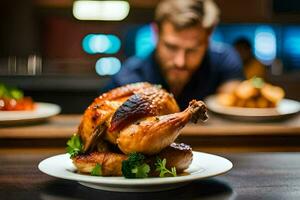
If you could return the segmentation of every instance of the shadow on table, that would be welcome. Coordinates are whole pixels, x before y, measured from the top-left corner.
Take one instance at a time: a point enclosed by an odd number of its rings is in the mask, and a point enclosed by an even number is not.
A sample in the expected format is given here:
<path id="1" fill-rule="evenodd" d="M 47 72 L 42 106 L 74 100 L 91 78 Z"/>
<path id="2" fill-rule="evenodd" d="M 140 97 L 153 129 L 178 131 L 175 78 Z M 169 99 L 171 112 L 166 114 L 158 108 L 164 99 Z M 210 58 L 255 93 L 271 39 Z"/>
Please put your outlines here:
<path id="1" fill-rule="evenodd" d="M 75 182 L 66 181 L 58 180 L 50 182 L 43 186 L 40 196 L 41 200 L 73 200 L 86 199 L 90 200 L 97 199 L 115 200 L 116 199 L 133 200 L 137 199 L 150 200 L 157 200 L 161 199 L 165 200 L 170 199 L 175 200 L 173 199 L 183 200 L 190 199 L 188 200 L 199 199 L 204 200 L 233 199 L 235 195 L 231 187 L 227 184 L 223 182 L 219 181 L 215 179 L 209 179 L 205 180 L 197 181 L 183 187 L 177 189 L 159 192 L 139 193 L 135 193 L 113 192 L 98 190 L 85 187 Z"/>

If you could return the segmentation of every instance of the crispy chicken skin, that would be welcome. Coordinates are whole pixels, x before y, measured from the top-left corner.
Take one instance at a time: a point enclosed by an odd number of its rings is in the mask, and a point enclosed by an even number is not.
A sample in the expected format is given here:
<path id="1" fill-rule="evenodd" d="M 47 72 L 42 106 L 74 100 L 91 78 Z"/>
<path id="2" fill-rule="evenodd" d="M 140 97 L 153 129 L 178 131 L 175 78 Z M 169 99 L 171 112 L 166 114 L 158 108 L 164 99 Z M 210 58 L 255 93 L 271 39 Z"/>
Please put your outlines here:
<path id="1" fill-rule="evenodd" d="M 116 131 L 121 129 L 130 124 L 136 120 L 142 117 L 161 115 L 169 114 L 181 111 L 180 110 L 175 100 L 172 95 L 163 89 L 156 87 L 151 87 L 137 92 L 133 95 L 117 109 L 113 116 L 111 121 L 111 125 L 108 131 Z"/>
<path id="2" fill-rule="evenodd" d="M 146 83 L 136 83 L 117 88 L 100 96 L 88 107 L 83 116 L 78 132 L 84 144 L 84 151 L 92 150 L 99 137 L 103 136 L 107 140 L 115 145 L 118 135 L 118 131 L 138 119 L 142 117 L 160 115 L 168 114 L 178 112 L 179 108 L 173 96 L 166 91 L 157 86 Z M 109 131 L 106 129 L 109 128 Z"/>
<path id="3" fill-rule="evenodd" d="M 121 168 L 122 166 L 122 161 L 127 159 L 129 156 L 122 154 L 118 153 L 104 152 L 95 152 L 85 155 L 79 155 L 73 158 L 73 162 L 77 169 L 81 173 L 91 173 L 96 164 L 100 164 L 102 168 L 102 176 L 122 176 Z M 178 174 L 186 170 L 192 161 L 193 156 L 191 148 L 187 145 L 183 144 L 178 144 L 174 143 L 167 147 L 158 154 L 150 157 L 145 161 L 150 165 L 151 171 L 151 176 L 157 176 L 157 172 L 155 172 L 155 162 L 158 156 L 161 159 L 167 159 L 166 167 L 169 169 L 175 167 Z"/>
<path id="4" fill-rule="evenodd" d="M 100 164 L 102 168 L 102 176 L 122 176 L 121 168 L 122 166 L 122 161 L 127 159 L 127 156 L 123 154 L 108 152 L 94 152 L 87 155 L 80 155 L 73 158 L 73 162 L 77 169 L 80 173 L 91 173 L 96 164 Z"/>
<path id="5" fill-rule="evenodd" d="M 86 151 L 91 147 L 92 142 L 96 141 L 97 136 L 101 135 L 105 128 L 101 127 L 112 115 L 122 104 L 124 102 L 136 91 L 144 89 L 148 87 L 154 87 L 148 83 L 134 83 L 136 84 L 131 84 L 121 87 L 112 90 L 108 92 L 103 94 L 94 100 L 94 101 L 86 110 L 84 114 L 78 129 L 78 133 L 83 141 L 84 147 L 84 151 Z"/>
<path id="6" fill-rule="evenodd" d="M 134 152 L 139 152 L 147 155 L 151 155 L 159 153 L 160 151 L 168 146 L 175 141 L 179 134 L 179 130 L 183 128 L 189 121 L 197 122 L 198 119 L 205 120 L 207 119 L 207 109 L 204 103 L 200 101 L 193 100 L 185 110 L 181 112 L 165 115 L 153 117 L 148 117 L 140 120 L 133 124 L 132 124 L 121 130 L 117 142 L 118 146 L 123 153 L 128 154 Z"/>
<path id="7" fill-rule="evenodd" d="M 171 94 L 164 90 L 158 87 L 151 87 L 137 92 L 133 95 L 117 109 L 108 125 L 108 129 L 105 133 L 104 138 L 110 142 L 116 145 L 119 133 L 124 127 L 128 126 L 138 120 L 145 117 L 153 116 L 157 116 L 169 114 L 179 112 L 179 108 L 175 100 Z"/>

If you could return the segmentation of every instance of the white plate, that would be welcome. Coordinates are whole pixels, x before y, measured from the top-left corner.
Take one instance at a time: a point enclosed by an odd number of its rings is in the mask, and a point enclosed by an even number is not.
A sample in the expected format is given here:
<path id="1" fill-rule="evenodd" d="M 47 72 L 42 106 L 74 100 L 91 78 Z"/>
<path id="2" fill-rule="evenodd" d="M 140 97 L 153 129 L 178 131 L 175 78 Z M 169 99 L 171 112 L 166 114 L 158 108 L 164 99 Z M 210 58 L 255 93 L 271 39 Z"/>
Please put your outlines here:
<path id="1" fill-rule="evenodd" d="M 57 177 L 59 178 L 77 181 L 81 184 L 92 188 L 111 191 L 128 192 L 145 192 L 166 190 L 176 188 L 184 185 L 194 180 L 210 177 L 222 174 L 228 171 L 233 167 L 232 163 L 228 160 L 222 157 L 210 154 L 197 152 L 193 152 L 193 160 L 189 168 L 185 171 L 190 174 L 182 176 L 161 178 L 157 177 L 153 178 L 137 179 L 127 179 L 123 177 L 98 177 L 86 175 L 75 173 L 75 168 L 68 154 L 63 154 L 54 156 L 46 159 L 40 162 L 38 166 L 39 170 L 51 176 Z"/>
<path id="2" fill-rule="evenodd" d="M 283 118 L 296 114 L 300 111 L 300 103 L 297 101 L 288 99 L 284 99 L 274 108 L 252 108 L 234 107 L 224 106 L 220 104 L 217 100 L 216 95 L 213 95 L 206 98 L 205 102 L 209 110 L 216 113 L 228 116 L 232 118 L 243 120 L 252 120 L 256 121 L 263 120 L 267 120 Z"/>
<path id="3" fill-rule="evenodd" d="M 34 110 L 30 111 L 0 111 L 0 124 L 11 124 L 35 121 L 43 120 L 52 116 L 56 115 L 60 112 L 61 108 L 57 105 L 56 104 L 46 103 L 36 102 L 35 105 L 36 106 Z"/>

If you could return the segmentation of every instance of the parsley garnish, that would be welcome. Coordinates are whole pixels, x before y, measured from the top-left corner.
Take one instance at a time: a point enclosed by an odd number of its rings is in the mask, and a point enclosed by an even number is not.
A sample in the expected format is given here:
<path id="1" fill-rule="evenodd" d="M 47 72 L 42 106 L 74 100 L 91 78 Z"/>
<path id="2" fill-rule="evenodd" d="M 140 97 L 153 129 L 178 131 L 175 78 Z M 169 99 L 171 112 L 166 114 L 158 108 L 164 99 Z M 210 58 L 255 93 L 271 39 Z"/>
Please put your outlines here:
<path id="1" fill-rule="evenodd" d="M 157 158 L 157 160 L 155 164 L 156 168 L 156 172 L 157 170 L 160 174 L 158 175 L 161 177 L 165 177 L 166 174 L 169 174 L 175 176 L 173 177 L 177 176 L 176 169 L 177 168 L 173 167 L 172 166 L 171 171 L 166 168 L 166 161 L 165 157 L 162 161 L 160 158 Z"/>
<path id="2" fill-rule="evenodd" d="M 94 176 L 101 176 L 102 174 L 102 166 L 101 165 L 97 163 L 91 172 L 91 175 Z"/>
<path id="3" fill-rule="evenodd" d="M 144 178 L 148 177 L 148 173 L 150 172 L 150 166 L 144 162 L 145 158 L 145 157 L 143 154 L 139 153 L 131 153 L 128 158 L 128 159 L 123 161 L 122 164 L 122 173 L 124 177 L 129 178 Z"/>
<path id="4" fill-rule="evenodd" d="M 67 146 L 66 150 L 68 154 L 69 153 L 71 157 L 73 157 L 77 155 L 83 151 L 83 145 L 79 136 L 80 135 L 74 134 L 67 142 Z"/>

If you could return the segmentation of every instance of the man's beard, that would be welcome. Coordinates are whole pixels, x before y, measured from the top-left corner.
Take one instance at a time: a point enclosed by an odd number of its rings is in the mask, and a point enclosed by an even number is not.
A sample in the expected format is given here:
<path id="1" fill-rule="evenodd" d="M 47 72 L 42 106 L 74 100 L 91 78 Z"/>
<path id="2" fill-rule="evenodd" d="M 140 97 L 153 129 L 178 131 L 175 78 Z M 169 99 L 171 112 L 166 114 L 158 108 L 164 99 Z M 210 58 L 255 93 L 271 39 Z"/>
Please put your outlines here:
<path id="1" fill-rule="evenodd" d="M 169 86 L 171 90 L 171 92 L 175 93 L 175 96 L 177 96 L 182 90 L 187 83 L 190 78 L 191 74 L 192 73 L 188 70 L 174 67 L 165 70 L 165 76 L 167 83 Z M 171 72 L 173 71 L 171 70 L 177 70 L 175 71 Z"/>
<path id="2" fill-rule="evenodd" d="M 185 69 L 187 68 L 183 68 L 171 67 L 173 68 L 166 69 L 165 74 L 168 80 L 169 81 L 175 84 L 178 82 L 183 83 L 188 82 L 186 81 L 190 78 L 191 72 L 192 71 Z"/>

